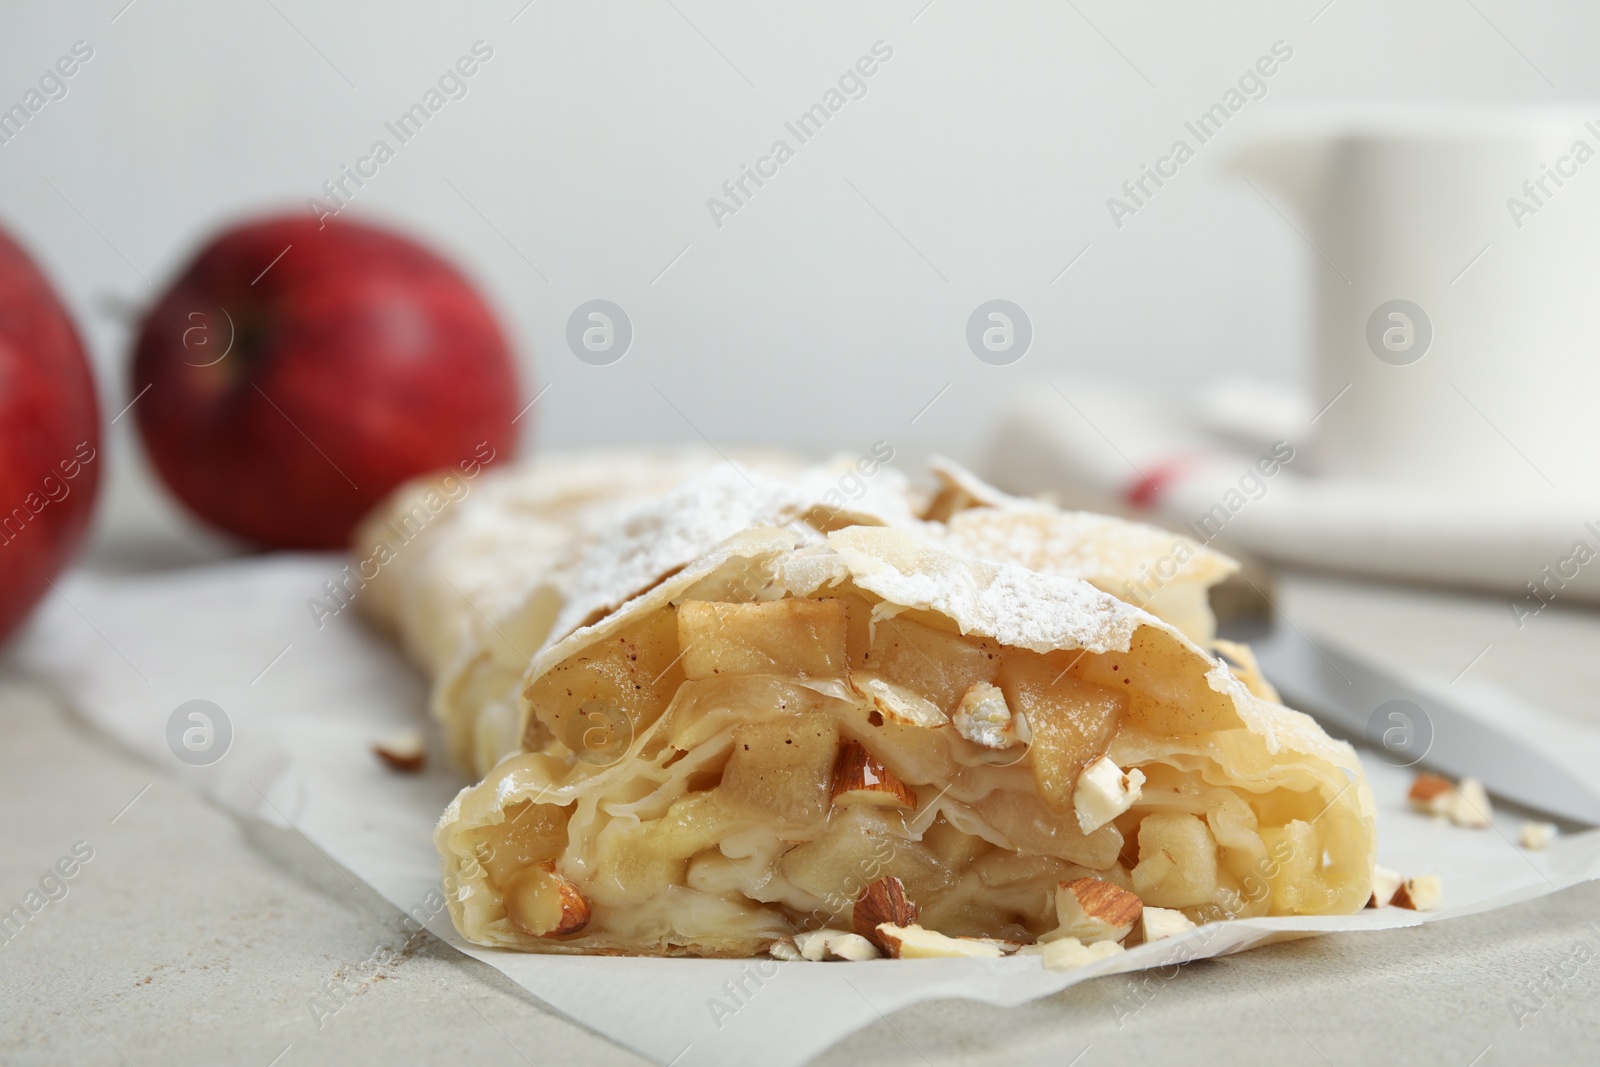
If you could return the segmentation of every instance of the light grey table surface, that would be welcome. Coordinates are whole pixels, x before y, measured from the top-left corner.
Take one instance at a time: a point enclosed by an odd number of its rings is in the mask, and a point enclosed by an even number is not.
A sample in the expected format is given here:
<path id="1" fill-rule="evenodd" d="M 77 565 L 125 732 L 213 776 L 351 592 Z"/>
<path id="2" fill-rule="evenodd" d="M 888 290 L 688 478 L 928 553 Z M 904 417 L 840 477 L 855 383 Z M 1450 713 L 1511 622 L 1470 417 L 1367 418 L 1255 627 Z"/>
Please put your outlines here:
<path id="1" fill-rule="evenodd" d="M 94 851 L 54 901 L 0 948 L 0 1062 L 20 1064 L 206 1063 L 285 1067 L 322 1063 L 621 1064 L 645 1061 L 564 1018 L 488 967 L 426 937 L 401 961 L 373 966 L 374 949 L 396 946 L 391 907 L 293 833 L 241 821 L 185 790 L 84 724 L 11 664 L 0 661 L 0 905 L 9 910 L 80 840 Z M 1450 1065 L 1594 1061 L 1600 1054 L 1600 885 L 1590 884 L 1499 911 L 1409 930 L 1306 940 L 1185 966 L 1175 974 L 1106 977 L 1011 1011 L 962 1001 L 926 1004 L 898 1012 L 832 1047 L 818 1064 L 1321 1064 L 1412 1063 Z M 1280 588 L 1286 611 L 1379 656 L 1451 678 L 1465 668 L 1573 719 L 1600 720 L 1600 613 L 1553 606 L 1519 632 L 1503 600 L 1296 576 Z M 350 990 L 337 1013 L 320 1017 L 309 1001 L 337 986 Z"/>

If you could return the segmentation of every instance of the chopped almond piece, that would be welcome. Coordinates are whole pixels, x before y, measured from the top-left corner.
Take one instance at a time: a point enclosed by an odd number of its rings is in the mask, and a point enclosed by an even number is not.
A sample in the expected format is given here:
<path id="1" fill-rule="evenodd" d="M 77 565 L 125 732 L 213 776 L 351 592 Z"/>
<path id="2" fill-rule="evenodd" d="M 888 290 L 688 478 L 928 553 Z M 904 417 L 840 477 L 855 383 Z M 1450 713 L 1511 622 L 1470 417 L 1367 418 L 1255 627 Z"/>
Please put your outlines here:
<path id="1" fill-rule="evenodd" d="M 1143 903 L 1139 896 L 1110 882 L 1091 877 L 1081 877 L 1059 885 L 1056 894 L 1056 907 L 1059 923 L 1058 931 L 1046 936 L 1051 940 L 1069 938 L 1088 944 L 1109 941 L 1119 942 L 1129 934 L 1143 911 Z"/>
<path id="2" fill-rule="evenodd" d="M 798 947 L 800 958 L 815 962 L 830 958 L 852 961 L 859 961 L 879 958 L 880 952 L 873 944 L 859 934 L 836 929 L 825 928 L 795 935 L 795 943 Z"/>
<path id="3" fill-rule="evenodd" d="M 1375 865 L 1372 894 L 1366 907 L 1377 908 L 1388 906 L 1392 901 L 1402 881 L 1400 874 L 1393 869 L 1380 865 Z"/>
<path id="4" fill-rule="evenodd" d="M 1488 828 L 1491 824 L 1492 806 L 1485 788 L 1477 779 L 1468 777 L 1461 780 L 1456 787 L 1456 795 L 1449 809 L 1448 814 L 1452 822 L 1459 826 L 1474 828 Z"/>
<path id="5" fill-rule="evenodd" d="M 816 930 L 803 932 L 795 935 L 794 941 L 802 959 L 814 962 L 824 960 L 826 953 L 826 944 L 828 937 L 843 933 L 844 931 L 825 928 Z"/>
<path id="6" fill-rule="evenodd" d="M 990 683 L 981 681 L 972 685 L 964 694 L 953 715 L 952 722 L 958 734 L 972 743 L 991 749 L 1000 750 L 1031 739 L 1026 720 L 1012 713 L 1001 690 Z"/>
<path id="7" fill-rule="evenodd" d="M 1150 942 L 1174 936 L 1195 928 L 1195 924 L 1180 910 L 1145 906 L 1142 911 L 1139 924 L 1143 942 Z"/>
<path id="8" fill-rule="evenodd" d="M 1486 828 L 1491 825 L 1492 805 L 1483 784 L 1475 778 L 1468 777 L 1455 784 L 1440 775 L 1424 772 L 1415 779 L 1408 795 L 1412 807 L 1421 812 L 1448 817 L 1451 822 L 1459 826 L 1474 828 Z"/>
<path id="9" fill-rule="evenodd" d="M 1541 850 L 1547 847 L 1557 835 L 1557 827 L 1553 824 L 1545 822 L 1525 822 L 1522 827 L 1520 837 L 1522 846 L 1529 850 Z"/>
<path id="10" fill-rule="evenodd" d="M 888 955 L 894 958 L 914 959 L 925 958 L 998 958 L 1005 954 L 999 946 L 986 940 L 971 938 L 953 938 L 914 924 L 903 926 L 885 922 L 876 931 L 879 938 L 889 949 Z"/>
<path id="11" fill-rule="evenodd" d="M 858 694 L 872 701 L 875 709 L 890 720 L 902 725 L 936 729 L 949 724 L 948 716 L 929 700 L 909 689 L 873 675 L 856 672 L 850 675 L 849 686 Z"/>
<path id="12" fill-rule="evenodd" d="M 423 769 L 426 759 L 426 749 L 422 731 L 415 729 L 409 729 L 376 742 L 373 747 L 373 753 L 390 769 L 403 773 L 417 773 Z"/>
<path id="13" fill-rule="evenodd" d="M 868 939 L 856 933 L 843 933 L 835 937 L 829 938 L 825 943 L 828 954 L 840 960 L 853 961 L 862 961 L 880 958 L 881 953 Z"/>
<path id="14" fill-rule="evenodd" d="M 918 918 L 918 908 L 906 897 L 903 883 L 897 877 L 885 877 L 877 880 L 867 887 L 855 903 L 853 914 L 853 926 L 856 932 L 865 938 L 886 955 L 894 956 L 889 946 L 879 935 L 879 927 L 887 923 L 901 928 L 914 925 Z"/>
<path id="15" fill-rule="evenodd" d="M 1417 911 L 1431 911 L 1437 908 L 1442 898 L 1442 882 L 1438 876 L 1420 876 L 1402 881 L 1391 902 L 1394 906 Z"/>
<path id="16" fill-rule="evenodd" d="M 1140 797 L 1146 776 L 1138 769 L 1123 770 L 1107 757 L 1102 757 L 1088 765 L 1079 777 L 1073 796 L 1073 801 L 1077 819 L 1083 834 L 1092 834 L 1129 809 Z"/>
<path id="17" fill-rule="evenodd" d="M 556 871 L 554 861 L 544 861 L 528 868 L 513 881 L 505 895 L 505 906 L 508 917 L 515 926 L 533 937 L 557 937 L 575 933 L 586 925 L 590 917 L 590 907 L 576 885 Z"/>
<path id="18" fill-rule="evenodd" d="M 768 947 L 768 954 L 778 960 L 789 962 L 805 959 L 795 940 L 787 938 L 780 938 L 773 941 Z"/>
<path id="19" fill-rule="evenodd" d="M 1456 791 L 1454 784 L 1444 777 L 1430 772 L 1425 772 L 1418 775 L 1411 786 L 1408 797 L 1413 807 L 1422 812 L 1433 814 L 1447 814 L 1454 799 Z"/>
<path id="20" fill-rule="evenodd" d="M 850 739 L 840 748 L 833 770 L 832 800 L 835 804 L 864 803 L 910 811 L 917 807 L 916 796 L 907 785 L 858 742 Z"/>

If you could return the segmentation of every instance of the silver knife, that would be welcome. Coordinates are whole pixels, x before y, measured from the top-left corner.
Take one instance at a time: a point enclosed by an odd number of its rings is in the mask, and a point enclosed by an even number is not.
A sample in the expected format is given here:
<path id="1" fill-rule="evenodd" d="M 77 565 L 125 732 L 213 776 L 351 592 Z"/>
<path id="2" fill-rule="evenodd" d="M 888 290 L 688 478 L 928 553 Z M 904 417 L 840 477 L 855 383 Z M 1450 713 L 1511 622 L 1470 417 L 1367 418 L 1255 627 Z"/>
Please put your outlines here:
<path id="1" fill-rule="evenodd" d="M 1600 825 L 1600 795 L 1588 784 L 1509 733 L 1320 638 L 1314 639 L 1292 626 L 1262 618 L 1258 621 L 1239 620 L 1223 628 L 1227 637 L 1250 644 L 1266 677 L 1279 689 L 1288 705 L 1308 713 L 1342 737 L 1364 740 L 1378 758 L 1393 766 L 1423 765 L 1456 778 L 1471 776 L 1483 782 L 1490 792 L 1532 808 L 1589 825 Z"/>

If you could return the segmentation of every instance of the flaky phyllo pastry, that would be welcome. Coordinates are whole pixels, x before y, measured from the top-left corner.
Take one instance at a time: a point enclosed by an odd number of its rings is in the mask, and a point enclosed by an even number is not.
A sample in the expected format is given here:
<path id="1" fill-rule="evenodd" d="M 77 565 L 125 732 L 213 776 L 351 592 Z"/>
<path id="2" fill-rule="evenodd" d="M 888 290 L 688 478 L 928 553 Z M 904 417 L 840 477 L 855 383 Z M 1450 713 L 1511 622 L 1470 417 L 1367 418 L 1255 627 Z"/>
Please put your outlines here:
<path id="1" fill-rule="evenodd" d="M 562 584 L 585 552 L 617 527 L 633 509 L 724 461 L 714 450 L 682 447 L 644 450 L 600 450 L 536 459 L 509 469 L 492 469 L 470 481 L 452 473 L 419 479 L 400 488 L 369 515 L 355 535 L 357 562 L 385 561 L 381 567 L 359 569 L 366 580 L 356 601 L 377 624 L 394 631 L 410 656 L 432 678 L 432 710 L 441 723 L 455 762 L 480 777 L 520 744 L 520 684 L 531 657 L 547 636 L 569 591 Z M 794 472 L 799 464 L 779 454 L 737 454 L 740 466 L 755 472 Z"/>
<path id="2" fill-rule="evenodd" d="M 1073 937 L 1103 943 L 1236 916 L 1353 913 L 1369 899 L 1373 873 L 1374 805 L 1354 753 L 1303 716 L 1263 697 L 1271 690 L 1207 650 L 1212 625 L 1203 594 L 1232 564 L 1192 542 L 1148 603 L 1161 617 L 1120 597 L 1181 539 L 1153 529 L 1004 496 L 951 465 L 939 465 L 940 490 L 919 496 L 885 469 L 872 493 L 838 507 L 824 498 L 846 468 L 833 466 L 773 475 L 722 467 L 701 473 L 617 520 L 506 617 L 540 599 L 548 625 L 518 682 L 519 745 L 447 808 L 436 834 L 451 912 L 460 933 L 476 943 L 543 952 L 726 956 L 813 954 L 811 930 L 838 930 L 833 955 L 994 955 L 1021 944 Z"/>

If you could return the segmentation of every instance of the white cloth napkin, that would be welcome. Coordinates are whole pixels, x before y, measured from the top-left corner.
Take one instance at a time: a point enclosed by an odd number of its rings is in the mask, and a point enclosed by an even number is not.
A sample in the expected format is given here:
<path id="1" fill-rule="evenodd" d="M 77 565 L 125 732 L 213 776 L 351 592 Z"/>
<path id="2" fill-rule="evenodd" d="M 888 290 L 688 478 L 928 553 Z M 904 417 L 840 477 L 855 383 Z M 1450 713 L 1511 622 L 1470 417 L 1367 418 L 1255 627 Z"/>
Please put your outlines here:
<path id="1" fill-rule="evenodd" d="M 444 804 L 463 783 L 444 767 L 436 733 L 427 772 L 410 777 L 385 770 L 369 751 L 373 740 L 425 720 L 422 682 L 386 642 L 367 631 L 348 608 L 319 629 L 307 604 L 344 562 L 335 556 L 276 556 L 151 577 L 115 578 L 79 573 L 64 580 L 13 649 L 22 666 L 52 681 L 90 721 L 238 812 L 292 827 L 440 938 L 499 969 L 560 1012 L 658 1063 L 789 1066 L 806 1061 L 846 1035 L 904 1006 L 932 999 L 966 998 L 1008 1007 L 1050 995 L 1089 977 L 1229 953 L 1299 931 L 1351 931 L 1397 927 L 1497 907 L 1600 875 L 1600 831 L 1561 839 L 1547 852 L 1523 853 L 1514 844 L 1516 821 L 1503 819 L 1494 831 L 1462 831 L 1407 812 L 1402 802 L 1409 774 L 1374 763 L 1369 768 L 1380 809 L 1380 861 L 1410 874 L 1439 873 L 1445 881 L 1445 909 L 1426 915 L 1389 908 L 1347 917 L 1245 920 L 1210 926 L 1068 973 L 1045 970 L 1037 958 L 829 963 L 540 956 L 484 949 L 462 943 L 443 912 L 431 831 Z M 214 702 L 234 735 L 225 755 L 204 768 L 180 760 L 168 740 L 168 723 L 180 706 L 196 698 Z M 1503 724 L 1515 725 L 1516 708 L 1496 709 Z"/>
<path id="2" fill-rule="evenodd" d="M 1563 496 L 1553 490 L 1512 498 L 1314 476 L 1310 456 L 1315 413 L 1294 390 L 1233 386 L 1188 398 L 1164 398 L 1102 383 L 1063 380 L 1027 391 L 1010 402 L 990 447 L 983 473 L 1001 487 L 1018 493 L 1051 492 L 1064 506 L 1116 512 L 1168 527 L 1203 542 L 1238 546 L 1265 558 L 1302 566 L 1489 590 L 1506 596 L 1507 612 L 1523 626 L 1550 604 L 1600 601 L 1600 501 Z"/>

